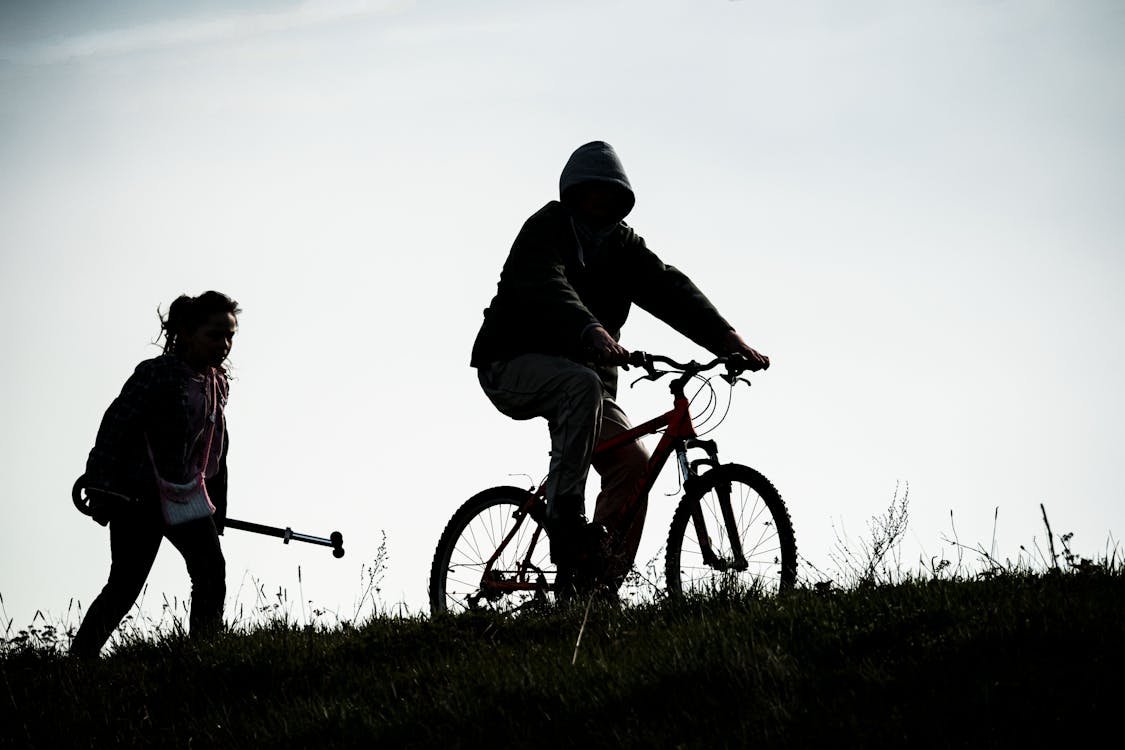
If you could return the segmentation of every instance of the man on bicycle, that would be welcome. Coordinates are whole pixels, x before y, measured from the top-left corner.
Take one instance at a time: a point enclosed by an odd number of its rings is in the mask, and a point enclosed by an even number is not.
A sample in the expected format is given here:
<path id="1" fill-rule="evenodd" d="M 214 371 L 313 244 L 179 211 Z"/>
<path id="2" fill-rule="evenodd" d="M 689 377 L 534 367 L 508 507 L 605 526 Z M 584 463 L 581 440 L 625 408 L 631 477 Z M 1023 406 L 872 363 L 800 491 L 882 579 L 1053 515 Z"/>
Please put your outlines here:
<path id="1" fill-rule="evenodd" d="M 576 149 L 561 172 L 559 201 L 551 201 L 526 221 L 514 242 L 473 347 L 471 360 L 485 394 L 499 411 L 513 419 L 547 418 L 551 437 L 551 457 L 546 489 L 547 511 L 546 527 L 561 581 L 575 574 L 600 523 L 612 517 L 638 483 L 649 456 L 640 442 L 631 443 L 592 462 L 602 479 L 591 528 L 585 517 L 584 489 L 596 444 L 628 429 L 631 423 L 616 402 L 617 366 L 626 364 L 629 353 L 618 341 L 633 302 L 714 354 L 742 354 L 752 370 L 768 369 L 769 359 L 749 346 L 686 275 L 661 261 L 624 221 L 636 199 L 615 150 L 606 142 L 594 141 Z M 629 529 L 612 529 L 618 542 L 603 580 L 615 590 L 632 565 L 639 543 L 645 515 L 643 503 Z"/>

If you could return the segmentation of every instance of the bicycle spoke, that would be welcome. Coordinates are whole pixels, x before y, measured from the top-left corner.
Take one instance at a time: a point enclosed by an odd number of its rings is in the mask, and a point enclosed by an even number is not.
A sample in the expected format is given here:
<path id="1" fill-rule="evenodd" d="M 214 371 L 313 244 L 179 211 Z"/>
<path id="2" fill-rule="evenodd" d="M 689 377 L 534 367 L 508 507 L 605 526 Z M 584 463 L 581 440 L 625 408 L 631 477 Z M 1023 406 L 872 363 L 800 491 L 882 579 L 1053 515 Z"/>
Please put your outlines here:
<path id="1" fill-rule="evenodd" d="M 535 533 L 537 525 L 530 515 L 516 513 L 526 503 L 527 491 L 499 488 L 469 501 L 450 524 L 436 554 L 431 579 L 431 607 L 444 603 L 439 609 L 456 612 L 476 608 L 482 608 L 509 613 L 521 611 L 537 598 L 542 599 L 554 576 L 544 535 Z"/>
<path id="2" fill-rule="evenodd" d="M 669 542 L 670 549 L 675 545 L 674 558 L 670 554 L 667 574 L 681 592 L 705 593 L 738 590 L 746 590 L 769 594 L 776 593 L 784 584 L 781 560 L 787 551 L 770 504 L 749 482 L 759 480 L 772 491 L 772 486 L 753 471 L 741 467 L 732 467 L 725 472 L 716 475 L 711 484 L 695 501 L 706 533 L 705 545 L 715 557 L 705 559 L 697 525 L 689 520 L 691 505 L 685 505 L 680 512 L 679 524 L 674 523 Z M 724 514 L 719 490 L 721 486 L 730 499 L 729 517 Z M 730 533 L 737 534 L 741 557 L 736 556 Z M 780 508 L 780 498 L 774 498 Z"/>

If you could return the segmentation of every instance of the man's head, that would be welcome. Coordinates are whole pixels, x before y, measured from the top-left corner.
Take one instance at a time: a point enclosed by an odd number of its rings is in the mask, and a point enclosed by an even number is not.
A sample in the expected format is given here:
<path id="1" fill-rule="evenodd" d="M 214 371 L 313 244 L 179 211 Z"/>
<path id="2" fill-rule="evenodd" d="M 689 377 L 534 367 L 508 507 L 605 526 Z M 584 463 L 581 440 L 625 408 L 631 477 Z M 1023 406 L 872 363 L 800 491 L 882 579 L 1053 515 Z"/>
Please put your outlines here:
<path id="1" fill-rule="evenodd" d="M 594 141 L 581 146 L 573 152 L 562 172 L 560 179 L 560 200 L 582 219 L 594 225 L 604 225 L 613 224 L 623 219 L 633 208 L 635 197 L 618 156 L 610 144 L 600 141 Z"/>

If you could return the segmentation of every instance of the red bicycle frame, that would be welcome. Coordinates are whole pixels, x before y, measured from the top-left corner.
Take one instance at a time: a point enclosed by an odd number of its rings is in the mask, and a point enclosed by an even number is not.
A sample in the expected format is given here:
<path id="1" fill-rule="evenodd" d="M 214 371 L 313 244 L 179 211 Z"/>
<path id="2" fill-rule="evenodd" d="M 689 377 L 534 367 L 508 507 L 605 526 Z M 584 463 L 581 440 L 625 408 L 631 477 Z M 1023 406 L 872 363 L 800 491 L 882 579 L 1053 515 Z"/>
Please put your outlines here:
<path id="1" fill-rule="evenodd" d="M 595 449 L 595 456 L 606 454 L 643 436 L 656 433 L 665 429 L 647 464 L 638 486 L 631 492 L 618 515 L 610 524 L 613 528 L 628 529 L 639 508 L 639 499 L 646 496 L 655 484 L 656 479 L 675 447 L 697 436 L 690 416 L 688 399 L 680 393 L 674 396 L 673 409 L 644 423 L 619 434 L 599 444 Z"/>
<path id="2" fill-rule="evenodd" d="M 607 525 L 615 529 L 628 529 L 640 508 L 640 498 L 645 497 L 654 485 L 657 477 L 673 451 L 697 436 L 689 410 L 690 403 L 683 393 L 683 381 L 677 381 L 672 384 L 673 408 L 667 412 L 599 443 L 595 448 L 595 456 L 603 455 L 644 436 L 664 431 L 649 460 L 638 484 L 631 493 L 615 518 Z M 530 560 L 543 532 L 541 523 L 536 527 L 526 554 L 511 579 L 506 579 L 503 573 L 493 571 L 493 565 L 517 533 L 524 520 L 536 506 L 543 507 L 545 483 L 529 494 L 528 500 L 513 514 L 516 522 L 486 563 L 482 579 L 482 588 L 486 597 L 490 590 L 498 595 L 510 591 L 535 589 L 545 584 L 545 578 Z M 686 451 L 680 450 L 681 470 L 686 481 L 691 469 L 686 460 Z M 708 451 L 714 461 L 715 449 L 711 443 Z M 535 581 L 530 580 L 530 574 L 539 573 Z M 698 518 L 697 527 L 702 528 L 702 519 Z"/>

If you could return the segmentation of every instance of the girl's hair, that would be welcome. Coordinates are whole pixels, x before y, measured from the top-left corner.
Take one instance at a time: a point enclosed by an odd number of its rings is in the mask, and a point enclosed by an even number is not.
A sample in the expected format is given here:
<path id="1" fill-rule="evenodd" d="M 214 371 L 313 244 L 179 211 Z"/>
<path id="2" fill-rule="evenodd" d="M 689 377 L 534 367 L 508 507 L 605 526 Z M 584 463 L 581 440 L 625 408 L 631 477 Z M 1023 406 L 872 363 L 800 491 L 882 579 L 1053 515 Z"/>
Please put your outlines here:
<path id="1" fill-rule="evenodd" d="M 174 354 L 180 337 L 192 333 L 215 313 L 230 313 L 237 317 L 242 311 L 237 302 L 226 295 L 216 291 L 207 291 L 197 296 L 181 295 L 172 302 L 166 316 L 157 311 L 161 321 L 161 331 L 165 338 L 163 349 L 165 354 Z"/>

